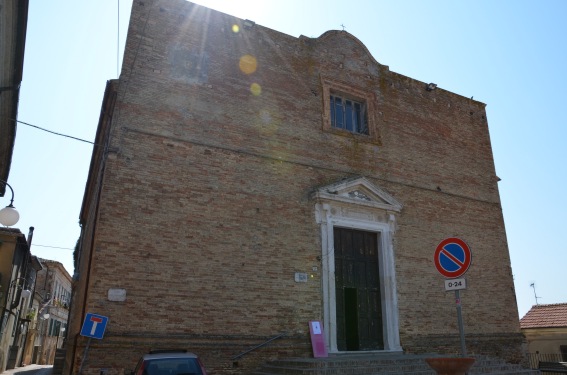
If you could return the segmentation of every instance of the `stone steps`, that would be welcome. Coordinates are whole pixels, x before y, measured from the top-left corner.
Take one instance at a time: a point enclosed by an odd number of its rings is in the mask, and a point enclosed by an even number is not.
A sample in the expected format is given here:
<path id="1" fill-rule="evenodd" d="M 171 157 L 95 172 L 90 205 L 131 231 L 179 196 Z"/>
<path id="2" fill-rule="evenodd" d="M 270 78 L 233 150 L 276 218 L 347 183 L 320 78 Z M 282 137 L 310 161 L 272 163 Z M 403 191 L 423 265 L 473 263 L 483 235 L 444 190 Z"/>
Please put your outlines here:
<path id="1" fill-rule="evenodd" d="M 333 356 L 318 359 L 308 358 L 282 359 L 264 364 L 258 371 L 252 373 L 252 375 L 411 375 L 437 375 L 425 362 L 425 358 L 440 355 L 419 355 L 385 354 L 379 353 L 377 354 L 362 354 Z M 475 363 L 468 373 L 470 375 L 489 374 L 512 375 L 538 375 L 540 371 L 527 369 L 517 365 L 507 363 L 500 359 L 483 356 L 475 356 Z"/>
<path id="2" fill-rule="evenodd" d="M 53 366 L 52 375 L 57 375 L 62 374 L 64 361 L 65 359 L 66 349 L 62 348 L 56 350 L 54 362 Z"/>

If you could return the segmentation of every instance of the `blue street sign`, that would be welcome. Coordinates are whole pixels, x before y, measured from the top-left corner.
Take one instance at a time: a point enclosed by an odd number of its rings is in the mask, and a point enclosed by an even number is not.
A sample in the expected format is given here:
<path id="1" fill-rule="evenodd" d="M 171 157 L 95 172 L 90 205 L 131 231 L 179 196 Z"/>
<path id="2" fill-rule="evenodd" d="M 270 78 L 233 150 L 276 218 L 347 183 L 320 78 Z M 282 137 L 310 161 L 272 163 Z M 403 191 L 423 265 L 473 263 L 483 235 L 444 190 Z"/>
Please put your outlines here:
<path id="1" fill-rule="evenodd" d="M 436 248 L 434 258 L 435 266 L 442 275 L 448 278 L 456 278 L 462 276 L 468 269 L 472 260 L 472 255 L 469 247 L 464 241 L 458 238 L 447 238 L 440 243 Z"/>
<path id="2" fill-rule="evenodd" d="M 102 339 L 103 337 L 108 320 L 108 317 L 90 313 L 87 313 L 86 317 L 81 330 L 80 335 L 92 338 Z"/>

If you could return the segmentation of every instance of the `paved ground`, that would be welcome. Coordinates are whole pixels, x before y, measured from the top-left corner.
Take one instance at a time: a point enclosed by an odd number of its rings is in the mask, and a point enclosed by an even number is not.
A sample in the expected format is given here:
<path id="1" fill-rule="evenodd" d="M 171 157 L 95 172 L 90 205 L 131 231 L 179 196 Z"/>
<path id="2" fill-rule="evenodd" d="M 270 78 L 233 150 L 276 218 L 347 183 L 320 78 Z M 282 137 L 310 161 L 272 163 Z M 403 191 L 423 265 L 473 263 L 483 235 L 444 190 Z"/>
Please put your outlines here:
<path id="1" fill-rule="evenodd" d="M 52 375 L 53 365 L 40 365 L 32 364 L 14 369 L 7 370 L 0 374 L 5 375 Z"/>

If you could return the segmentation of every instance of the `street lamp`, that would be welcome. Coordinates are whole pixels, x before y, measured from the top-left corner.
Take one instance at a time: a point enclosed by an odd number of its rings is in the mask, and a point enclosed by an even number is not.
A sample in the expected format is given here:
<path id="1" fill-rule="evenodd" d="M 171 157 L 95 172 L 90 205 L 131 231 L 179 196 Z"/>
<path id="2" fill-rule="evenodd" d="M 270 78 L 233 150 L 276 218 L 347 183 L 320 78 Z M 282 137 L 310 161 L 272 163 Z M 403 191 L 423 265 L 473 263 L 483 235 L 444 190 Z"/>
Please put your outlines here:
<path id="1" fill-rule="evenodd" d="M 19 219 L 19 214 L 13 205 L 14 196 L 14 192 L 11 186 L 4 180 L 0 180 L 0 183 L 2 183 L 10 189 L 11 193 L 11 197 L 10 204 L 4 208 L 0 210 L 0 224 L 1 224 L 7 227 L 15 225 Z"/>

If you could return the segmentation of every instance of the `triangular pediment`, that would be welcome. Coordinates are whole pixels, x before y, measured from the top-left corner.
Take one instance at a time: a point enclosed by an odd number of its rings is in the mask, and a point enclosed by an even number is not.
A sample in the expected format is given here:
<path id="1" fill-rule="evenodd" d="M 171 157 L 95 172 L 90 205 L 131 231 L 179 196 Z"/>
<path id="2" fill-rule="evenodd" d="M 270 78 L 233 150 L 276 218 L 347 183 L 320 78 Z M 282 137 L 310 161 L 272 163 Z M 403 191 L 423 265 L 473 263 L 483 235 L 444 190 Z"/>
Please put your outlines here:
<path id="1" fill-rule="evenodd" d="M 339 182 L 318 188 L 314 194 L 315 199 L 337 201 L 345 203 L 374 207 L 398 212 L 402 210 L 403 205 L 384 190 L 380 188 L 363 177 L 358 177 L 342 180 Z"/>

